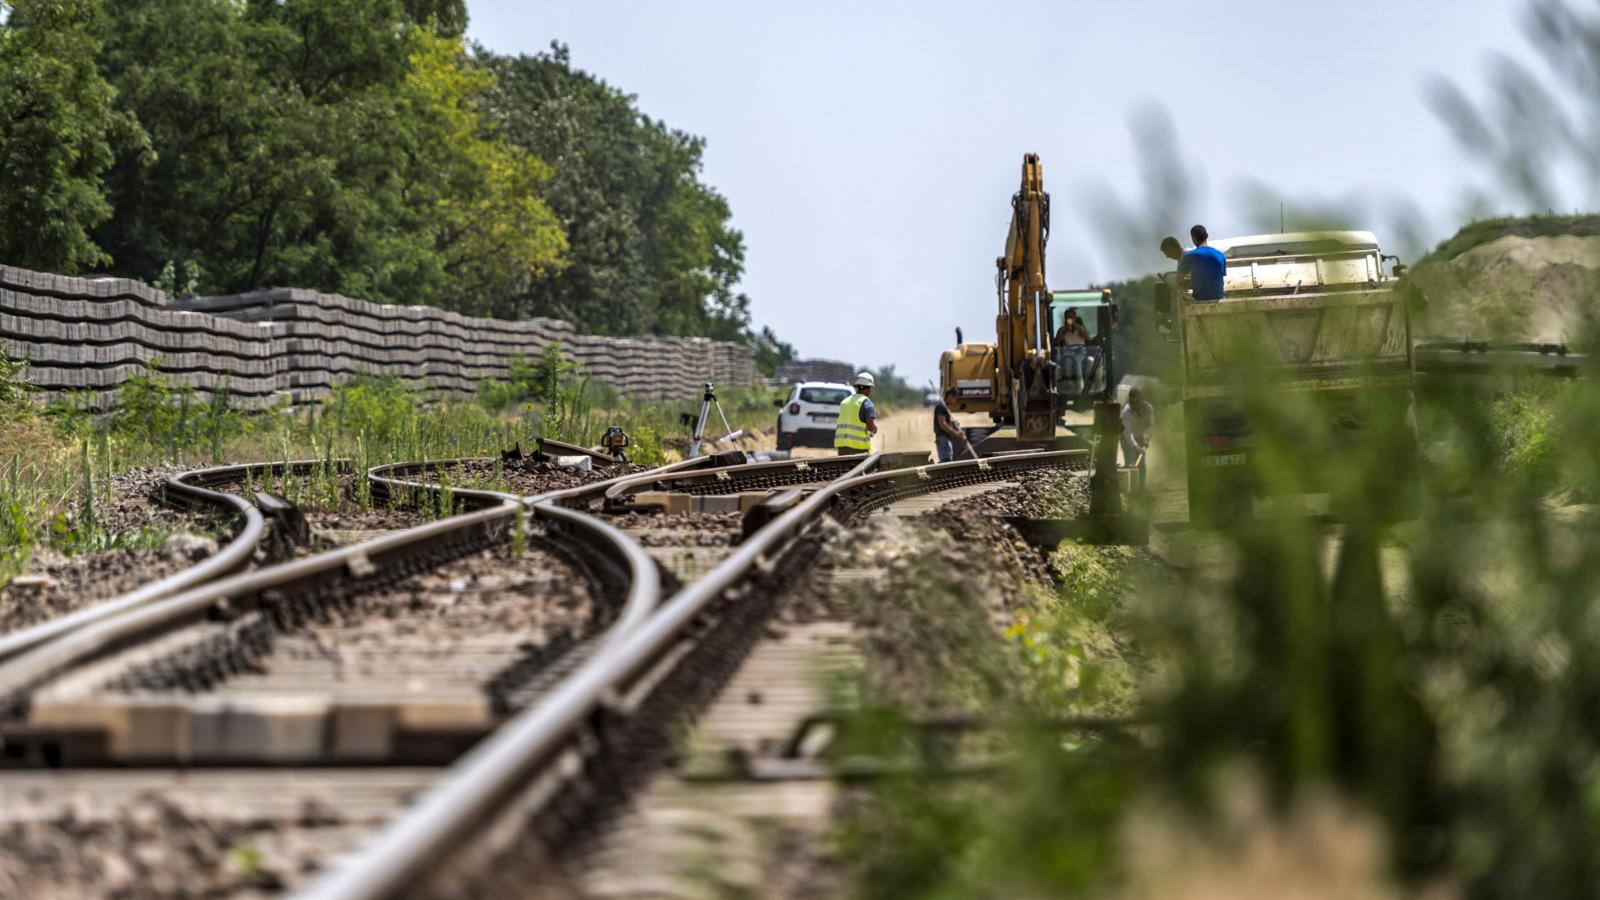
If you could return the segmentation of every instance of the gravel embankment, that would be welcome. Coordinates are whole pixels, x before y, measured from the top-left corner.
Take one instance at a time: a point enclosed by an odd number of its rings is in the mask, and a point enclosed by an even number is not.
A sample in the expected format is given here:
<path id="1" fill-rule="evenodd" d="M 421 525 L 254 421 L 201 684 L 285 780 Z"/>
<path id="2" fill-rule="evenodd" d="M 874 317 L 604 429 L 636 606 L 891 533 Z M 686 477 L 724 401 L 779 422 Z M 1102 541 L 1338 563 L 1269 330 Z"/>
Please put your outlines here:
<path id="1" fill-rule="evenodd" d="M 0 633 L 13 631 L 118 595 L 186 569 L 217 551 L 223 525 L 217 517 L 180 511 L 161 505 L 156 495 L 168 479 L 191 468 L 179 466 L 138 467 L 111 476 L 111 501 L 101 503 L 94 511 L 98 531 L 126 535 L 138 532 L 171 533 L 154 549 L 117 549 L 65 556 L 47 547 L 34 548 L 24 575 L 0 586 Z"/>
<path id="2" fill-rule="evenodd" d="M 740 533 L 743 514 L 737 512 L 677 515 L 665 515 L 635 512 L 630 512 L 606 517 L 605 521 L 632 534 L 644 547 L 665 547 L 688 546 L 710 547 L 729 546 Z"/>

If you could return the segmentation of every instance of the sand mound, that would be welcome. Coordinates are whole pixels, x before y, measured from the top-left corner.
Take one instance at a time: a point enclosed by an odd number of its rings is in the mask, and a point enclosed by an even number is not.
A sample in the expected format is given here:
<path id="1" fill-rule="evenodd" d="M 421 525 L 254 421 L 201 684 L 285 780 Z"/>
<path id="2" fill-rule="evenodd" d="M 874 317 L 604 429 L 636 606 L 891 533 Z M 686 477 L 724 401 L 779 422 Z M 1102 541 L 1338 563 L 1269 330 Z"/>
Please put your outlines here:
<path id="1" fill-rule="evenodd" d="M 1481 245 L 1446 261 L 1424 261 L 1413 274 L 1430 305 L 1416 321 L 1419 336 L 1469 337 L 1481 340 L 1578 342 L 1593 331 L 1600 317 L 1600 236 L 1563 235 L 1532 237 L 1509 235 Z"/>

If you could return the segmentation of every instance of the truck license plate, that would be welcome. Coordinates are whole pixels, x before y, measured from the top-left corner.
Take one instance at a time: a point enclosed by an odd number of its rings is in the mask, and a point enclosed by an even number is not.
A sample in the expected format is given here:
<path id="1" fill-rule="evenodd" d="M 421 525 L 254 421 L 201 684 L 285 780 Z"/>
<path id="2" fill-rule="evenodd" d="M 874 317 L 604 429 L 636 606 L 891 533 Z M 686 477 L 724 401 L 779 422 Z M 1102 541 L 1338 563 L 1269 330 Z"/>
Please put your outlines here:
<path id="1" fill-rule="evenodd" d="M 837 418 L 837 415 L 831 414 L 812 414 L 811 418 L 815 422 L 835 422 Z"/>
<path id="2" fill-rule="evenodd" d="M 1227 454 L 1219 454 L 1207 456 L 1203 458 L 1203 465 L 1215 467 L 1244 465 L 1245 461 L 1245 454 L 1241 453 L 1231 453 Z"/>

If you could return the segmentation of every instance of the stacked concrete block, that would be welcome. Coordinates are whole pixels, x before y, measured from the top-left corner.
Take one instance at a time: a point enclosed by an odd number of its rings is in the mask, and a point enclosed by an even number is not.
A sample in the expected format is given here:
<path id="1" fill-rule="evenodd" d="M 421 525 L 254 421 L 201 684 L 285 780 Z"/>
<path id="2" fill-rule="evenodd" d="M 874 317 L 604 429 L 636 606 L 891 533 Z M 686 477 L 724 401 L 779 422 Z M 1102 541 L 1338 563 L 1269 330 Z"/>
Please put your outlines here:
<path id="1" fill-rule="evenodd" d="M 73 391 L 89 409 L 106 410 L 116 388 L 136 376 L 154 371 L 192 385 L 205 401 L 216 393 L 226 393 L 238 406 L 263 407 L 279 400 L 281 370 L 274 353 L 275 340 L 271 328 L 172 309 L 163 293 L 134 280 L 107 278 L 72 278 L 0 266 L 0 344 L 10 357 L 30 363 L 23 376 L 42 394 Z"/>
<path id="2" fill-rule="evenodd" d="M 140 372 L 154 370 L 194 386 L 202 394 L 226 391 L 244 406 L 265 406 L 285 399 L 294 404 L 313 402 L 350 377 L 368 375 L 398 378 L 412 387 L 457 395 L 472 393 L 483 381 L 506 377 L 513 355 L 535 359 L 557 341 L 565 356 L 591 377 L 626 393 L 660 397 L 692 397 L 708 379 L 722 385 L 756 384 L 753 358 L 742 345 L 696 338 L 614 338 L 579 334 L 571 323 L 549 319 L 511 321 L 472 317 L 428 307 L 379 304 L 302 289 L 270 289 L 243 294 L 173 301 L 147 285 L 125 279 L 65 277 L 0 266 L 0 339 L 12 357 L 31 361 L 25 377 L 42 392 L 75 390 L 97 409 L 112 401 L 116 387 Z"/>
<path id="3" fill-rule="evenodd" d="M 179 302 L 177 307 L 245 321 L 271 322 L 279 327 L 286 343 L 281 352 L 285 372 L 293 373 L 291 388 L 297 402 L 358 373 L 397 377 L 417 387 L 456 393 L 470 392 L 482 381 L 506 376 L 512 355 L 535 359 L 553 342 L 560 341 L 563 355 L 588 375 L 625 393 L 661 397 L 693 397 L 706 379 L 725 384 L 751 385 L 756 382 L 754 361 L 745 347 L 727 342 L 663 337 L 617 338 L 578 334 L 570 323 L 549 319 L 512 321 L 473 317 L 429 307 L 385 305 L 299 289 L 275 289 L 246 294 Z"/>
<path id="4" fill-rule="evenodd" d="M 0 265 L 0 288 L 36 295 L 98 300 L 127 299 L 136 301 L 147 306 L 162 306 L 167 299 L 164 293 L 144 283 L 128 279 L 109 277 L 69 277 Z"/>
<path id="5" fill-rule="evenodd" d="M 809 360 L 793 360 L 780 366 L 772 380 L 776 383 L 786 383 L 790 384 L 809 381 L 831 382 L 849 384 L 858 371 L 852 364 L 835 360 L 811 359 Z"/>

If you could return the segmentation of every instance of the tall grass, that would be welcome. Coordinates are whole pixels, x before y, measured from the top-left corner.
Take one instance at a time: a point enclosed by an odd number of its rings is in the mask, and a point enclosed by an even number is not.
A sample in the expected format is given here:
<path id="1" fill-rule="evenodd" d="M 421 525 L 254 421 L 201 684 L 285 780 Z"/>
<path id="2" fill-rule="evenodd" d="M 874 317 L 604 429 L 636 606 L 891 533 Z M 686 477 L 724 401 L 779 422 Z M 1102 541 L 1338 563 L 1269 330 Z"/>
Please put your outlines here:
<path id="1" fill-rule="evenodd" d="M 839 831 L 859 894 L 922 897 L 1111 894 L 1156 881 L 1177 892 L 1209 884 L 1218 895 L 1282 895 L 1284 885 L 1217 887 L 1218 871 L 1234 878 L 1262 860 L 1240 858 L 1246 847 L 1275 847 L 1285 869 L 1314 867 L 1288 858 L 1301 851 L 1337 856 L 1355 845 L 1371 849 L 1372 866 L 1356 866 L 1369 896 L 1442 888 L 1474 896 L 1586 896 L 1600 879 L 1592 848 L 1600 835 L 1600 719 L 1594 699 L 1600 696 L 1600 552 L 1589 537 L 1600 520 L 1590 502 L 1600 484 L 1600 381 L 1433 385 L 1416 396 L 1423 464 L 1407 486 L 1395 482 L 1417 450 L 1402 416 L 1376 408 L 1405 398 L 1373 396 L 1364 433 L 1334 441 L 1307 395 L 1261 389 L 1243 397 L 1260 442 L 1248 476 L 1262 501 L 1325 492 L 1341 518 L 1336 528 L 1302 515 L 1236 515 L 1215 531 L 1173 540 L 1175 567 L 1154 570 L 1123 598 L 1108 602 L 1105 574 L 1094 567 L 1072 574 L 1058 596 L 1035 603 L 1004 632 L 953 614 L 935 617 L 1009 662 L 981 711 L 1019 724 L 998 739 L 1008 762 L 984 780 L 897 774 L 879 781 Z M 1133 741 L 1087 737 L 1038 724 L 1050 716 L 1083 712 L 1086 674 L 1106 685 L 1081 623 L 1103 620 L 1108 609 L 1139 673 L 1130 705 Z M 940 770 L 952 758 L 913 749 L 927 745 L 907 708 L 866 708 L 852 730 L 859 747 Z M 1344 823 L 1296 850 L 1307 810 L 1339 810 Z M 882 601 L 943 609 L 934 585 Z M 1260 796 L 1247 837 L 1234 826 L 1244 796 Z M 1147 842 L 1153 821 L 1171 855 L 1150 855 Z M 962 680 L 944 695 L 957 707 L 972 691 Z M 924 636 L 914 657 L 945 655 Z"/>
<path id="2" fill-rule="evenodd" d="M 137 466 L 168 464 L 195 466 L 233 462 L 318 460 L 310 475 L 263 479 L 247 489 L 279 491 L 296 503 L 322 505 L 348 501 L 366 509 L 373 500 L 364 479 L 357 478 L 353 498 L 343 498 L 332 459 L 349 458 L 357 472 L 385 463 L 490 457 L 518 443 L 529 447 L 538 436 L 592 446 L 609 425 L 620 425 L 632 436 L 631 456 L 638 462 L 658 465 L 687 446 L 688 429 L 678 417 L 698 408 L 697 400 L 655 401 L 625 396 L 580 374 L 553 348 L 534 363 L 516 360 L 508 380 L 484 383 L 476 396 L 463 398 L 414 388 L 393 378 L 355 377 L 339 385 L 321 402 L 293 410 L 285 404 L 257 412 L 241 409 L 224 390 L 208 396 L 152 370 L 131 379 L 119 389 L 113 412 L 95 415 L 86 397 L 65 393 L 42 408 L 33 402 L 21 377 L 23 366 L 0 355 L 0 463 L 9 475 L 0 485 L 0 582 L 21 570 L 34 546 L 50 545 L 69 553 L 135 539 L 148 543 L 159 535 L 119 536 L 102 533 L 95 514 L 111 498 L 112 474 Z M 725 407 L 738 428 L 765 424 L 772 411 L 767 391 L 723 391 Z M 506 488 L 498 473 L 491 481 L 474 476 L 454 487 Z M 430 512 L 446 515 L 452 502 Z"/>

